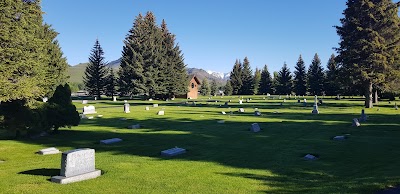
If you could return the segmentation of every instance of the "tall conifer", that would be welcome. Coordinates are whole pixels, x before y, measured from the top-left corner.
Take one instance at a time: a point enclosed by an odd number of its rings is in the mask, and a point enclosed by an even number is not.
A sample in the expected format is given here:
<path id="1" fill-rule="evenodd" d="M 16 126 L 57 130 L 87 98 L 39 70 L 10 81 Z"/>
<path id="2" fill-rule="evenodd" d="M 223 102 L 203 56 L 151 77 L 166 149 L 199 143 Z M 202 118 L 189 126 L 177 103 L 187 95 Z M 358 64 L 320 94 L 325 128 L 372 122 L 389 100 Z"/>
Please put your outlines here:
<path id="1" fill-rule="evenodd" d="M 243 65 L 241 73 L 242 86 L 240 90 L 240 94 L 247 95 L 248 95 L 252 94 L 253 86 L 253 74 L 250 65 L 250 63 L 247 57 L 245 57 L 243 61 Z"/>
<path id="2" fill-rule="evenodd" d="M 285 62 L 282 68 L 278 73 L 277 77 L 276 78 L 277 83 L 276 90 L 277 94 L 283 95 L 290 94 L 291 94 L 292 90 L 292 82 L 293 82 L 291 73 L 289 68 L 288 68 L 286 63 Z"/>
<path id="3" fill-rule="evenodd" d="M 230 80 L 232 88 L 232 94 L 236 95 L 240 93 L 240 89 L 241 89 L 243 84 L 242 79 L 241 72 L 242 74 L 242 66 L 239 60 L 236 60 L 236 61 L 230 75 Z"/>
<path id="4" fill-rule="evenodd" d="M 320 59 L 319 58 L 318 54 L 315 54 L 311 64 L 310 65 L 308 72 L 308 76 L 307 74 L 308 80 L 309 90 L 310 94 L 315 95 L 322 95 L 324 90 L 324 84 L 325 80 L 323 68 L 322 68 Z"/>
<path id="5" fill-rule="evenodd" d="M 271 94 L 273 93 L 272 86 L 272 78 L 270 73 L 269 73 L 267 65 L 264 65 L 264 66 L 261 73 L 261 78 L 259 92 L 261 94 L 265 94 L 269 93 Z"/>
<path id="6" fill-rule="evenodd" d="M 305 64 L 303 60 L 301 55 L 300 55 L 296 64 L 294 74 L 294 92 L 298 95 L 305 95 L 307 91 L 307 74 Z"/>

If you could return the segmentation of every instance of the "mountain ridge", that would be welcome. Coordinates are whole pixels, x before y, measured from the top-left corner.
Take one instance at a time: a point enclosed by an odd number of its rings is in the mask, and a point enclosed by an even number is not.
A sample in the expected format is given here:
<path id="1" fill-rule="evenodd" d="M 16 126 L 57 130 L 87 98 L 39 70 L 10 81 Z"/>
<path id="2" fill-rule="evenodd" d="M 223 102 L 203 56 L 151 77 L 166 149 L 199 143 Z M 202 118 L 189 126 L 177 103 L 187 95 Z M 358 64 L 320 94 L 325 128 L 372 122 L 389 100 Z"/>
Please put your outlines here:
<path id="1" fill-rule="evenodd" d="M 205 70 L 200 68 L 186 67 L 187 73 L 190 77 L 194 76 L 194 75 L 201 81 L 206 78 L 210 81 L 214 80 L 216 81 L 218 85 L 224 85 L 229 78 L 230 73 L 222 73 L 209 70 Z M 83 78 L 86 67 L 89 63 L 80 63 L 78 64 L 73 66 L 69 66 L 68 68 L 69 82 L 79 83 L 83 83 Z M 108 66 L 116 70 L 120 67 L 121 58 L 119 58 L 108 63 Z"/>

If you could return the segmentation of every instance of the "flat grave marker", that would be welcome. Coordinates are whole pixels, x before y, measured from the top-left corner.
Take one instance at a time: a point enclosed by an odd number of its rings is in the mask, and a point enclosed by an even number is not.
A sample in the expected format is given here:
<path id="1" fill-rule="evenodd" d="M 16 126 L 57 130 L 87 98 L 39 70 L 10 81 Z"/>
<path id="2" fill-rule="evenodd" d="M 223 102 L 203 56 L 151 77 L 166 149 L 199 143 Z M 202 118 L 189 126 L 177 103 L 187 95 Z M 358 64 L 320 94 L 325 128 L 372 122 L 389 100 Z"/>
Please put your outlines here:
<path id="1" fill-rule="evenodd" d="M 56 154 L 60 153 L 60 149 L 59 151 L 58 149 L 54 147 L 52 147 L 48 148 L 42 149 L 37 152 L 39 155 L 47 155 Z"/>
<path id="2" fill-rule="evenodd" d="M 186 150 L 182 148 L 174 147 L 176 148 L 172 148 L 167 150 L 161 151 L 161 156 L 165 156 L 170 157 L 183 154 L 186 153 Z"/>
<path id="3" fill-rule="evenodd" d="M 106 145 L 116 143 L 123 141 L 122 139 L 118 138 L 111 138 L 113 139 L 100 140 L 100 144 L 105 144 Z"/>

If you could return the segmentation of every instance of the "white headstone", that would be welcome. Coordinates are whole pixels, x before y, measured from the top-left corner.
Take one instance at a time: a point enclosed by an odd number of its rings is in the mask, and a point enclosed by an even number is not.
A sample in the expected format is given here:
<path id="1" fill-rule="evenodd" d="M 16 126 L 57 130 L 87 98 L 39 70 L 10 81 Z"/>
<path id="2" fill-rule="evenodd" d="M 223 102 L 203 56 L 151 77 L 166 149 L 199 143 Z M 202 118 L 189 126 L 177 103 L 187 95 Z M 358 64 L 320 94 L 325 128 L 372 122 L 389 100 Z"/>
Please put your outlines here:
<path id="1" fill-rule="evenodd" d="M 159 110 L 161 111 L 158 111 L 157 115 L 165 115 L 165 112 L 163 110 Z"/>
<path id="2" fill-rule="evenodd" d="M 125 105 L 124 103 L 124 113 L 130 113 L 130 106 L 127 102 Z"/>
<path id="3" fill-rule="evenodd" d="M 98 112 L 95 111 L 95 107 L 92 105 L 88 105 L 90 106 L 84 106 L 83 110 L 83 114 L 94 114 Z"/>
<path id="4" fill-rule="evenodd" d="M 61 152 L 56 148 L 54 147 L 49 147 L 51 148 L 47 148 L 39 150 L 37 153 L 41 155 L 44 155 L 57 154 Z"/>
<path id="5" fill-rule="evenodd" d="M 220 113 L 224 115 L 227 113 L 223 111 Z"/>
<path id="6" fill-rule="evenodd" d="M 156 104 L 153 104 L 153 107 L 158 107 L 160 105 Z"/>
<path id="7" fill-rule="evenodd" d="M 354 118 L 352 124 L 352 126 L 359 127 L 360 125 L 360 124 L 357 118 Z"/>
<path id="8" fill-rule="evenodd" d="M 82 104 L 87 104 L 88 102 L 88 100 L 82 100 Z"/>
<path id="9" fill-rule="evenodd" d="M 307 160 L 316 160 L 317 158 L 317 157 L 311 154 L 308 154 L 304 156 L 304 159 Z"/>
<path id="10" fill-rule="evenodd" d="M 118 100 L 116 98 L 118 97 L 114 96 L 113 97 L 113 101 L 116 102 Z"/>
<path id="11" fill-rule="evenodd" d="M 333 139 L 333 140 L 342 141 L 346 139 L 346 137 L 344 136 L 335 136 Z"/>
<path id="12" fill-rule="evenodd" d="M 86 149 L 78 149 L 72 150 L 62 153 L 61 166 L 60 176 L 53 176 L 51 179 L 52 182 L 63 184 L 66 184 L 95 178 L 101 175 L 101 171 L 96 169 L 95 168 L 95 149 L 84 148 Z"/>
<path id="13" fill-rule="evenodd" d="M 243 104 L 243 101 L 241 100 L 239 100 L 239 104 Z"/>
<path id="14" fill-rule="evenodd" d="M 216 122 L 220 124 L 222 124 L 226 122 L 224 120 L 220 120 Z"/>
<path id="15" fill-rule="evenodd" d="M 148 106 L 146 106 L 145 109 L 146 111 L 150 110 Z"/>
<path id="16" fill-rule="evenodd" d="M 94 97 L 95 102 L 97 99 L 97 97 Z"/>
<path id="17" fill-rule="evenodd" d="M 42 102 L 47 102 L 48 100 L 47 96 L 46 98 L 45 96 L 42 100 L 44 101 Z"/>
<path id="18" fill-rule="evenodd" d="M 239 112 L 243 113 L 244 112 L 245 112 L 244 108 L 239 108 Z"/>

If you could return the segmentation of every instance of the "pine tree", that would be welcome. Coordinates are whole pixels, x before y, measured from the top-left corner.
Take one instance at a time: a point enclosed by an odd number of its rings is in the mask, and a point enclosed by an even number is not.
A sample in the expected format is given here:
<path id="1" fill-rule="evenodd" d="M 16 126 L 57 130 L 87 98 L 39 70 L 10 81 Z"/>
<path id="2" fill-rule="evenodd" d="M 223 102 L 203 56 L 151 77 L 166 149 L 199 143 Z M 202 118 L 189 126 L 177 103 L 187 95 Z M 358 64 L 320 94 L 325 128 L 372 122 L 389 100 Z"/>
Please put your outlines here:
<path id="1" fill-rule="evenodd" d="M 339 90 L 340 88 L 339 84 L 338 75 L 337 65 L 335 60 L 335 56 L 336 55 L 332 54 L 327 64 L 326 79 L 326 85 L 325 89 L 326 95 L 329 95 L 334 96 L 338 94 L 339 94 Z"/>
<path id="2" fill-rule="evenodd" d="M 340 37 L 337 60 L 341 75 L 348 80 L 347 86 L 356 83 L 360 84 L 364 90 L 365 97 L 365 108 L 372 108 L 372 96 L 374 87 L 379 87 L 383 89 L 389 88 L 394 84 L 393 80 L 397 80 L 400 75 L 399 65 L 400 51 L 400 19 L 398 15 L 398 11 L 399 3 L 395 3 L 390 0 L 382 0 L 378 1 L 374 0 L 347 0 L 347 7 L 344 11 L 344 18 L 341 19 L 341 26 L 336 26 L 337 33 Z"/>
<path id="3" fill-rule="evenodd" d="M 218 86 L 216 81 L 214 80 L 212 80 L 210 89 L 210 93 L 213 97 L 214 96 L 218 94 Z"/>
<path id="4" fill-rule="evenodd" d="M 108 74 L 106 78 L 105 93 L 106 96 L 109 96 L 114 97 L 116 94 L 117 78 L 116 80 L 113 68 L 110 67 L 108 71 Z"/>
<path id="5" fill-rule="evenodd" d="M 89 59 L 89 63 L 85 71 L 84 82 L 86 90 L 88 91 L 90 95 L 93 95 L 100 99 L 102 94 L 104 93 L 105 88 L 106 84 L 107 68 L 107 64 L 104 59 L 104 53 L 102 48 L 97 38 L 96 41 L 90 55 Z"/>
<path id="6" fill-rule="evenodd" d="M 323 68 L 322 68 L 320 59 L 319 58 L 318 54 L 315 54 L 315 55 L 309 68 L 307 78 L 308 76 L 308 80 L 309 90 L 310 94 L 315 95 L 322 95 L 324 90 L 324 84 L 325 80 Z"/>
<path id="7" fill-rule="evenodd" d="M 135 19 L 133 27 L 129 32 L 127 36 L 124 41 L 124 47 L 123 45 L 121 64 L 118 73 L 119 77 L 118 81 L 120 96 L 131 96 L 140 94 L 144 94 L 148 91 L 145 85 L 145 78 L 143 66 L 144 64 L 143 54 L 144 52 L 144 42 L 146 33 L 143 29 L 143 17 L 140 13 Z"/>
<path id="8" fill-rule="evenodd" d="M 257 68 L 256 68 L 253 79 L 253 86 L 252 90 L 254 95 L 259 94 L 260 94 L 260 90 L 259 90 L 261 79 L 261 70 L 260 70 Z"/>
<path id="9" fill-rule="evenodd" d="M 228 96 L 231 96 L 232 94 L 232 90 L 233 90 L 230 80 L 228 80 L 224 88 L 224 94 Z"/>
<path id="10" fill-rule="evenodd" d="M 273 93 L 272 86 L 272 79 L 270 73 L 269 73 L 267 65 L 264 65 L 264 67 L 261 73 L 261 78 L 259 92 L 261 94 L 265 94 L 269 93 L 271 94 Z"/>
<path id="11" fill-rule="evenodd" d="M 247 95 L 248 95 L 252 94 L 253 86 L 253 82 L 254 82 L 253 78 L 252 74 L 253 75 L 250 65 L 250 63 L 247 57 L 246 56 L 243 62 L 243 67 L 241 73 L 241 79 L 243 84 L 240 90 L 240 94 Z"/>
<path id="12" fill-rule="evenodd" d="M 294 92 L 298 95 L 305 95 L 307 91 L 307 74 L 305 64 L 303 60 L 301 55 L 300 55 L 295 67 L 294 76 Z"/>
<path id="13" fill-rule="evenodd" d="M 276 92 L 281 95 L 284 94 L 291 94 L 292 88 L 292 76 L 289 68 L 288 68 L 286 63 L 285 62 L 282 68 L 278 73 L 277 77 L 276 78 L 277 83 Z"/>
<path id="14" fill-rule="evenodd" d="M 279 85 L 278 79 L 279 73 L 276 71 L 274 71 L 273 74 L 272 82 L 272 86 L 271 89 L 273 94 L 279 94 L 277 91 L 277 89 Z"/>
<path id="15" fill-rule="evenodd" d="M 236 61 L 230 75 L 230 80 L 232 88 L 232 94 L 235 95 L 239 94 L 243 84 L 242 79 L 241 72 L 242 74 L 242 66 L 239 60 L 236 60 Z"/>
<path id="16" fill-rule="evenodd" d="M 209 84 L 207 78 L 204 78 L 201 85 L 200 90 L 200 94 L 204 96 L 209 96 L 211 92 L 211 89 Z"/>

